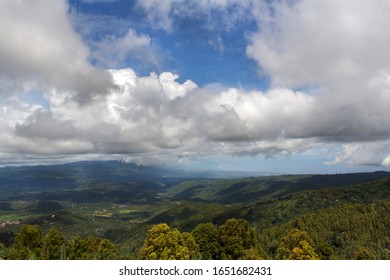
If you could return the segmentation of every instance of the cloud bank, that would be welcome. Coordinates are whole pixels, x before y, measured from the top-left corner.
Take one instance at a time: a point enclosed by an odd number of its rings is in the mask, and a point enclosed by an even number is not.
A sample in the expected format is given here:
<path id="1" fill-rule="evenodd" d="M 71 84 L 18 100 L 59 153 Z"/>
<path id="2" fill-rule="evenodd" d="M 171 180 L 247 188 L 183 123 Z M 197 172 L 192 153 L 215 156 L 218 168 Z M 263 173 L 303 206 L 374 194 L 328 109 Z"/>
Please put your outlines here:
<path id="1" fill-rule="evenodd" d="M 260 74 L 269 76 L 272 82 L 269 89 L 262 91 L 211 85 L 199 87 L 194 80 L 179 82 L 179 75 L 168 71 L 141 76 L 131 68 L 120 68 L 125 55 L 145 52 L 149 64 L 158 63 L 156 52 L 149 52 L 152 39 L 131 29 L 122 37 L 107 37 L 97 43 L 93 54 L 72 26 L 66 1 L 38 1 L 7 1 L 0 10 L 2 42 L 0 49 L 0 158 L 7 162 L 32 158 L 78 158 L 82 155 L 94 157 L 120 157 L 130 161 L 142 163 L 165 163 L 209 155 L 264 155 L 268 157 L 301 153 L 314 149 L 331 149 L 336 146 L 342 149 L 330 162 L 363 165 L 390 166 L 390 121 L 388 110 L 390 106 L 390 55 L 386 48 L 390 43 L 390 5 L 385 1 L 332 1 L 324 0 L 278 1 L 268 4 L 255 1 L 199 1 L 194 9 L 206 12 L 220 10 L 227 29 L 232 27 L 243 11 L 251 11 L 249 16 L 257 25 L 257 31 L 248 35 L 247 56 L 258 63 Z M 193 16 L 189 9 L 184 15 L 176 12 L 188 9 L 178 1 L 139 1 L 138 6 L 146 11 L 148 20 L 171 33 L 175 16 Z M 111 69 L 100 68 L 90 63 L 93 59 L 101 61 L 100 65 Z M 237 8 L 230 17 L 226 16 L 233 6 Z"/>

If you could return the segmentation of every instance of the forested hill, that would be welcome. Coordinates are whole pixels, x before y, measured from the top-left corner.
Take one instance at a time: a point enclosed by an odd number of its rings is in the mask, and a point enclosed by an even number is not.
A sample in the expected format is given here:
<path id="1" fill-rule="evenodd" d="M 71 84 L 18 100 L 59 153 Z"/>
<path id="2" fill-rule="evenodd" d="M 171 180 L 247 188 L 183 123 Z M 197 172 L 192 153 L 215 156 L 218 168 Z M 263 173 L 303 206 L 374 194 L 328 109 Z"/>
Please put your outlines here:
<path id="1" fill-rule="evenodd" d="M 287 193 L 308 189 L 316 189 L 331 186 L 341 186 L 362 183 L 389 177 L 390 173 L 382 171 L 367 173 L 337 174 L 323 175 L 292 175 L 251 177 L 243 178 L 244 174 L 249 176 L 252 173 L 238 172 L 229 173 L 215 171 L 193 172 L 154 166 L 144 166 L 116 161 L 84 161 L 73 163 L 50 165 L 4 167 L 0 168 L 0 198 L 14 195 L 24 191 L 37 192 L 77 188 L 91 184 L 119 184 L 129 182 L 147 183 L 164 185 L 168 195 L 178 198 L 195 198 L 229 202 L 238 202 L 237 197 L 243 201 L 272 193 L 283 195 Z M 223 176 L 227 178 L 235 177 L 238 179 L 215 179 Z"/>
<path id="2" fill-rule="evenodd" d="M 189 199 L 201 200 L 224 203 L 235 203 L 256 201 L 260 199 L 283 197 L 288 194 L 300 191 L 309 190 L 316 190 L 331 187 L 341 187 L 365 183 L 390 177 L 390 172 L 377 171 L 379 172 L 367 173 L 339 174 L 321 175 L 291 175 L 254 177 L 240 179 L 220 180 L 187 180 L 173 185 L 167 190 L 167 194 L 171 197 L 178 199 L 182 198 Z"/>
<path id="3" fill-rule="evenodd" d="M 68 189 L 75 188 L 89 184 L 104 183 L 110 183 L 115 184 L 127 182 L 154 183 L 162 185 L 170 184 L 189 179 L 210 178 L 235 178 L 248 176 L 252 174 L 248 172 L 231 172 L 209 171 L 187 171 L 157 166 L 145 166 L 117 161 L 83 161 L 71 163 L 50 165 L 20 166 L 8 166 L 0 168 L 0 198 L 17 193 L 25 191 L 46 191 L 56 189 L 60 190 L 64 188 Z"/>
<path id="4" fill-rule="evenodd" d="M 156 246 L 155 250 L 165 250 L 153 239 L 147 240 L 148 232 L 161 231 L 169 237 L 173 235 L 185 243 L 171 245 L 170 250 L 186 250 L 186 258 L 268 258 L 375 259 L 390 259 L 390 172 L 320 175 L 283 175 L 228 179 L 209 178 L 209 173 L 201 174 L 110 161 L 105 162 L 82 162 L 62 165 L 0 168 L 0 258 L 49 258 L 47 252 L 48 240 L 59 239 L 63 244 L 56 244 L 56 259 L 67 250 L 67 258 L 124 258 L 128 259 L 153 258 L 157 256 L 153 250 L 145 250 L 145 246 Z M 210 236 L 203 234 L 213 232 L 213 253 L 203 246 Z M 23 241 L 32 231 L 37 242 L 30 246 Z M 104 248 L 109 248 L 109 256 L 97 251 L 100 245 L 105 243 Z M 239 248 L 230 243 L 233 239 L 243 241 Z M 241 240 L 238 232 L 249 234 L 247 240 Z M 177 255 L 162 255 L 158 258 L 178 258 Z M 300 241 L 287 246 L 288 240 Z M 297 256 L 291 252 L 300 252 Z"/>
<path id="5" fill-rule="evenodd" d="M 278 250 L 284 240 L 298 230 L 308 241 L 317 253 L 317 257 L 323 259 L 390 259 L 390 178 L 386 178 L 355 185 L 348 185 L 332 187 L 324 187 L 320 189 L 299 191 L 275 198 L 262 199 L 253 203 L 238 203 L 231 205 L 223 205 L 200 200 L 188 202 L 183 201 L 178 205 L 156 216 L 149 221 L 151 225 L 165 223 L 185 231 L 192 231 L 204 223 L 211 223 L 215 225 L 223 225 L 225 221 L 232 218 L 245 220 L 258 231 L 258 242 L 263 257 L 274 259 L 280 257 Z"/>

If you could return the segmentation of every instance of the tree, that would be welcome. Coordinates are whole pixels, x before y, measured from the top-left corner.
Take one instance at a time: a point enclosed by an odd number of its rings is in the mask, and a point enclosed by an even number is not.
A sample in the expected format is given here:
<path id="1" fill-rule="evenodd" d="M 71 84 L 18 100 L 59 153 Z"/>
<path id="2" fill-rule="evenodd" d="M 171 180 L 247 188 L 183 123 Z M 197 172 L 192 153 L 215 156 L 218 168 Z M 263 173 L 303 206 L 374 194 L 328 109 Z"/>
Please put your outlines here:
<path id="1" fill-rule="evenodd" d="M 35 259 L 40 259 L 42 255 L 41 244 L 42 246 L 41 231 L 38 225 L 24 225 L 21 229 L 17 235 L 15 236 L 14 243 L 11 248 L 9 252 L 9 258 L 11 259 L 26 260 L 31 258 L 29 257 L 37 258 Z"/>
<path id="2" fill-rule="evenodd" d="M 318 259 L 318 258 L 315 253 L 313 248 L 309 243 L 309 242 L 305 240 L 301 240 L 298 245 L 292 249 L 291 256 L 290 254 L 290 259 L 295 260 L 309 260 Z"/>
<path id="3" fill-rule="evenodd" d="M 182 235 L 183 241 L 183 246 L 189 249 L 189 259 L 199 259 L 200 257 L 199 246 L 196 242 L 192 234 L 188 232 L 184 232 L 180 235 Z"/>
<path id="4" fill-rule="evenodd" d="M 0 242 L 0 260 L 4 260 L 7 259 L 8 253 L 8 251 L 6 247 L 3 243 Z"/>
<path id="5" fill-rule="evenodd" d="M 42 245 L 43 257 L 44 259 L 53 260 L 57 260 L 61 258 L 61 249 L 64 244 L 66 244 L 66 240 L 64 236 L 62 235 L 58 229 L 54 228 L 47 233 L 43 239 L 43 247 Z"/>
<path id="6" fill-rule="evenodd" d="M 332 246 L 327 243 L 322 243 L 316 248 L 316 252 L 318 256 L 321 260 L 329 260 L 331 259 L 333 254 L 334 254 L 334 250 L 333 250 Z"/>
<path id="7" fill-rule="evenodd" d="M 211 223 L 202 223 L 197 225 L 192 232 L 192 234 L 196 242 L 199 246 L 201 256 L 203 260 L 215 260 L 219 259 L 219 241 L 218 230 L 216 226 Z"/>
<path id="8" fill-rule="evenodd" d="M 111 242 L 107 239 L 100 239 L 100 240 L 97 252 L 97 258 L 100 260 L 114 260 L 118 258 L 118 250 L 116 246 Z"/>
<path id="9" fill-rule="evenodd" d="M 234 260 L 241 259 L 247 259 L 248 256 L 252 256 L 254 258 L 261 258 L 258 254 L 256 237 L 255 232 L 251 227 L 250 229 L 248 222 L 243 219 L 237 219 L 233 218 L 225 221 L 224 225 L 220 226 L 218 231 L 220 240 L 220 259 Z"/>
<path id="10" fill-rule="evenodd" d="M 141 258 L 148 260 L 187 260 L 199 257 L 199 247 L 196 243 L 194 237 L 189 233 L 182 233 L 176 229 L 172 229 L 166 224 L 160 224 L 152 226 L 149 230 L 143 246 L 141 250 Z"/>
<path id="11" fill-rule="evenodd" d="M 78 260 L 103 260 L 116 259 L 118 256 L 118 251 L 115 245 L 108 240 L 98 237 L 88 236 L 84 238 L 76 237 L 68 246 L 68 255 L 69 259 Z"/>
<path id="12" fill-rule="evenodd" d="M 308 260 L 319 259 L 313 248 L 312 243 L 309 236 L 307 232 L 296 229 L 293 229 L 289 234 L 282 238 L 277 250 L 276 255 L 276 259 L 289 260 L 287 259 L 294 260 Z"/>
<path id="13" fill-rule="evenodd" d="M 357 260 L 375 260 L 376 258 L 375 256 L 368 248 L 364 247 L 359 247 L 355 252 L 354 256 L 353 258 Z"/>

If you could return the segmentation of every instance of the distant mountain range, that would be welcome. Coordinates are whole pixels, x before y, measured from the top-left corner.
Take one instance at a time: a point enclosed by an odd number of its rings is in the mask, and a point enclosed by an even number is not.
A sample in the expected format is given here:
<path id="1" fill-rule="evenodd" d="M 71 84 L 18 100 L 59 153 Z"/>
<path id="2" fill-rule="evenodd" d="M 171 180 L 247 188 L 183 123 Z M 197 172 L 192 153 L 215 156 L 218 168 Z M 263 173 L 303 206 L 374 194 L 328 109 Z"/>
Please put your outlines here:
<path id="1" fill-rule="evenodd" d="M 270 179 L 263 178 L 271 184 L 274 181 L 286 180 L 290 181 L 289 186 L 291 192 L 294 188 L 301 189 L 309 188 L 310 189 L 337 184 L 342 185 L 362 183 L 374 180 L 385 178 L 390 176 L 390 172 L 355 173 L 351 174 L 317 175 L 283 175 L 264 173 L 217 171 L 210 170 L 202 171 L 194 171 L 174 169 L 157 166 L 143 166 L 135 164 L 118 161 L 81 161 L 77 162 L 64 164 L 46 165 L 7 167 L 0 168 L 0 194 L 3 198 L 21 191 L 41 191 L 66 188 L 70 189 L 82 186 L 99 183 L 107 183 L 118 184 L 132 182 L 150 183 L 163 185 L 176 184 L 182 181 L 192 181 L 222 179 L 237 179 L 253 177 L 270 177 Z M 225 190 L 226 194 L 238 191 L 245 186 L 250 185 L 240 181 L 240 184 L 232 186 L 232 191 Z M 197 188 L 198 184 L 203 185 L 203 183 L 196 182 L 193 187 Z"/>
<path id="2" fill-rule="evenodd" d="M 143 166 L 135 164 L 118 161 L 81 161 L 72 163 L 48 165 L 22 166 L 13 166 L 0 168 L 0 187 L 5 188 L 12 188 L 14 191 L 20 188 L 25 189 L 35 189 L 59 187 L 74 187 L 92 182 L 107 182 L 147 181 L 160 182 L 165 184 L 179 181 L 184 179 L 229 178 L 239 178 L 252 176 L 269 175 L 265 173 L 234 172 L 206 170 L 208 171 L 193 171 L 173 169 L 157 166 Z"/>

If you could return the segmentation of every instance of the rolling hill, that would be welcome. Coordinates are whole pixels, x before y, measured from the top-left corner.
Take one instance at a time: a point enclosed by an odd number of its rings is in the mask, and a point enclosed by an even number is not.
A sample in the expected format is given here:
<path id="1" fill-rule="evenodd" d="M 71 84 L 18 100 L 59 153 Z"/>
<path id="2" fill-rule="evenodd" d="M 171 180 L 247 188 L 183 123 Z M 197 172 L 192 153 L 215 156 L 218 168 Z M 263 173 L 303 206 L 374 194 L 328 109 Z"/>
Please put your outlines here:
<path id="1" fill-rule="evenodd" d="M 269 258 L 274 258 L 277 246 L 291 229 L 298 228 L 309 233 L 318 251 L 324 246 L 331 249 L 333 258 L 342 259 L 356 258 L 356 251 L 367 251 L 376 258 L 389 259 L 390 237 L 390 172 L 318 175 L 281 175 L 228 179 L 218 179 L 208 173 L 192 173 L 164 168 L 143 166 L 113 161 L 100 162 L 83 162 L 46 166 L 5 167 L 0 169 L 0 243 L 11 246 L 16 232 L 25 224 L 37 224 L 46 232 L 52 228 L 57 228 L 68 238 L 91 235 L 107 238 L 119 246 L 123 258 L 137 258 L 148 228 L 155 224 L 164 223 L 184 231 L 191 231 L 200 223 L 212 223 L 220 226 L 229 218 L 245 219 L 255 228 L 258 235 L 259 244 Z"/>

